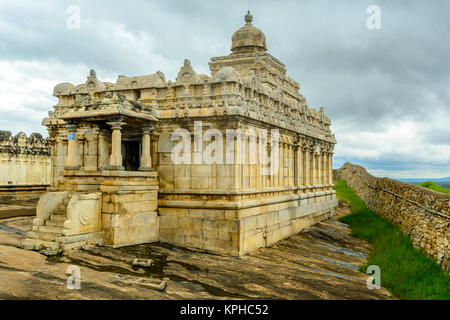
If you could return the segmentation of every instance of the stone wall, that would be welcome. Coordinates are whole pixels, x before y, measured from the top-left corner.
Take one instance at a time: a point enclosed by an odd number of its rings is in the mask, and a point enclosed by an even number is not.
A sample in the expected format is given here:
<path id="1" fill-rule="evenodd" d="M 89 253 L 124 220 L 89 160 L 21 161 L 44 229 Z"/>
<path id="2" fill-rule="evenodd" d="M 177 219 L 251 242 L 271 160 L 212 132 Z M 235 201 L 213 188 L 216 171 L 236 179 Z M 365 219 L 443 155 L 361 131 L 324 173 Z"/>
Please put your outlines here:
<path id="1" fill-rule="evenodd" d="M 208 201 L 201 206 L 195 199 L 194 195 L 186 195 L 183 201 L 160 199 L 159 204 L 160 226 L 160 241 L 182 245 L 191 246 L 219 253 L 239 256 L 250 253 L 259 248 L 270 246 L 276 242 L 299 232 L 303 229 L 333 216 L 337 205 L 335 191 L 328 190 L 323 192 L 300 194 L 273 195 L 270 199 L 264 196 L 263 192 L 256 194 L 261 197 L 258 201 L 253 198 L 237 200 L 230 194 L 222 194 L 223 199 L 232 198 L 232 201 Z"/>
<path id="2" fill-rule="evenodd" d="M 260 161 L 250 162 L 250 137 L 242 137 L 243 162 L 233 161 L 229 164 L 225 156 L 218 163 L 195 163 L 196 156 L 194 136 L 203 136 L 201 126 L 196 129 L 193 121 L 188 119 L 165 119 L 157 132 L 158 138 L 152 159 L 160 178 L 160 183 L 158 208 L 160 217 L 160 240 L 178 245 L 191 246 L 224 254 L 235 255 L 243 255 L 262 247 L 267 247 L 278 241 L 296 233 L 309 226 L 332 216 L 337 206 L 335 192 L 332 188 L 332 154 L 329 149 L 313 147 L 306 140 L 286 131 L 280 133 L 280 142 L 270 149 L 278 148 L 278 165 L 272 176 L 260 174 L 268 166 Z M 254 142 L 264 144 L 268 142 L 256 138 L 262 128 L 246 121 L 230 117 L 221 119 L 210 118 L 205 127 L 216 129 L 226 139 L 226 129 L 236 128 L 245 132 L 254 132 Z M 190 142 L 190 164 L 175 164 L 170 158 L 177 142 L 171 141 L 171 133 L 181 128 L 186 129 L 189 134 L 186 141 Z M 225 155 L 229 145 L 234 144 L 233 152 L 240 149 L 238 141 L 233 139 L 230 144 L 225 141 L 215 152 Z M 233 158 L 238 156 L 236 151 Z"/>
<path id="3" fill-rule="evenodd" d="M 418 186 L 387 178 L 378 178 L 371 175 L 361 166 L 346 163 L 339 169 L 334 171 L 334 178 L 345 180 L 363 200 L 369 209 L 376 212 L 397 225 L 404 231 L 410 234 L 413 245 L 417 248 L 421 248 L 448 272 L 450 271 L 450 195 L 437 192 Z"/>
<path id="4" fill-rule="evenodd" d="M 22 132 L 14 136 L 8 131 L 0 131 L 0 185 L 49 185 L 51 173 L 50 148 L 47 140 L 42 138 L 41 134 L 33 133 L 28 137 Z"/>

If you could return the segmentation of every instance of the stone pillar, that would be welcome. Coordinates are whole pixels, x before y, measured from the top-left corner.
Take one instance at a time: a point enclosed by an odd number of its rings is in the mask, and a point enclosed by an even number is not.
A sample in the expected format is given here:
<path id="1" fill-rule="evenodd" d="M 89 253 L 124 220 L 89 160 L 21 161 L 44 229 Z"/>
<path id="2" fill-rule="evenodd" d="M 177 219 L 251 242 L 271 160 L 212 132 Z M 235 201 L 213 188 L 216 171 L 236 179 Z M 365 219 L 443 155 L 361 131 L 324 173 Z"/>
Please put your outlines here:
<path id="1" fill-rule="evenodd" d="M 325 184 L 327 185 L 331 184 L 329 183 L 330 177 L 329 166 L 330 158 L 330 154 L 331 153 L 327 152 L 326 157 L 326 161 L 324 170 L 325 172 Z"/>
<path id="2" fill-rule="evenodd" d="M 323 166 L 322 167 L 323 185 L 328 185 L 328 154 L 325 150 L 323 153 L 323 158 L 322 162 Z"/>
<path id="3" fill-rule="evenodd" d="M 308 152 L 310 152 L 309 157 L 309 185 L 312 186 L 314 185 L 314 159 L 315 161 L 314 150 L 312 149 Z"/>
<path id="4" fill-rule="evenodd" d="M 298 148 L 298 158 L 297 162 L 298 174 L 298 186 L 302 186 L 304 185 L 303 166 L 303 151 L 301 147 L 299 145 Z"/>
<path id="5" fill-rule="evenodd" d="M 55 149 L 55 153 L 54 157 L 51 158 L 52 170 L 52 176 L 51 185 L 52 187 L 56 186 L 57 180 L 58 174 L 59 176 L 59 171 L 65 166 L 64 159 L 64 145 L 63 138 L 59 136 L 56 137 Z"/>
<path id="6" fill-rule="evenodd" d="M 77 129 L 77 125 L 73 124 L 68 124 L 70 125 L 67 125 L 68 134 L 67 139 L 68 137 L 67 151 L 66 164 L 65 169 L 68 170 L 80 170 L 79 147 L 77 143 L 77 137 L 76 133 Z"/>
<path id="7" fill-rule="evenodd" d="M 87 143 L 84 167 L 84 170 L 89 171 L 97 171 L 98 167 L 98 140 L 99 138 L 98 133 L 99 133 L 97 129 L 92 129 L 94 130 L 91 130 L 89 135 L 86 136 Z"/>
<path id="8" fill-rule="evenodd" d="M 305 167 L 304 171 L 305 173 L 304 178 L 304 182 L 305 186 L 306 186 L 310 185 L 310 167 L 309 169 L 310 163 L 310 153 L 308 149 L 305 149 Z"/>
<path id="9" fill-rule="evenodd" d="M 326 175 L 327 168 L 328 168 L 326 164 L 326 160 L 327 154 L 324 152 L 322 152 L 322 156 L 321 173 L 322 177 L 321 179 L 321 183 L 322 185 L 326 185 L 327 184 Z"/>
<path id="10" fill-rule="evenodd" d="M 286 142 L 284 145 L 283 151 L 284 153 L 284 171 L 283 169 L 284 175 L 283 184 L 285 187 L 289 186 L 289 144 Z"/>
<path id="11" fill-rule="evenodd" d="M 300 181 L 301 169 L 300 165 L 301 157 L 301 149 L 300 149 L 298 144 L 294 144 L 293 149 L 294 147 L 294 186 L 298 187 L 300 185 Z"/>
<path id="12" fill-rule="evenodd" d="M 283 186 L 284 178 L 284 171 L 283 173 L 284 167 L 284 152 L 283 154 L 284 146 L 284 142 L 280 140 L 279 145 L 279 162 L 278 181 L 278 186 Z"/>
<path id="13" fill-rule="evenodd" d="M 293 178 L 294 180 L 293 174 L 294 164 L 295 166 L 293 159 L 294 158 L 293 153 L 293 146 L 290 142 L 288 145 L 288 184 L 289 186 L 293 186 Z"/>
<path id="14" fill-rule="evenodd" d="M 284 186 L 284 141 L 280 141 L 279 144 L 279 170 L 278 174 L 279 184 L 277 184 L 281 187 Z"/>
<path id="15" fill-rule="evenodd" d="M 255 131 L 251 131 L 251 132 L 248 136 L 248 153 L 246 153 L 246 158 L 248 158 L 248 162 L 246 162 L 246 165 L 248 165 L 248 171 L 249 189 L 253 189 L 257 188 L 257 176 L 255 173 L 257 169 L 257 165 L 255 160 L 257 157 L 257 137 L 255 133 Z"/>
<path id="16" fill-rule="evenodd" d="M 99 134 L 98 147 L 98 166 L 99 170 L 104 170 L 108 168 L 110 163 L 109 158 L 110 154 L 109 145 L 109 141 L 108 137 L 109 133 L 109 130 L 101 130 Z"/>
<path id="17" fill-rule="evenodd" d="M 256 147 L 257 149 L 255 154 L 256 156 L 256 177 L 255 175 L 256 181 L 256 187 L 257 189 L 261 188 L 261 174 L 260 170 L 261 170 L 259 155 L 260 149 L 261 151 L 259 144 L 260 146 L 260 140 L 259 135 L 256 135 Z"/>
<path id="18" fill-rule="evenodd" d="M 298 175 L 296 180 L 295 176 L 295 168 L 298 167 L 298 163 L 295 161 L 296 153 L 298 151 L 294 150 L 294 144 L 292 144 L 290 150 L 290 155 L 291 159 L 290 162 L 291 167 L 290 172 L 290 184 L 291 186 L 295 186 L 298 185 Z"/>
<path id="19" fill-rule="evenodd" d="M 268 165 L 264 164 L 264 161 L 261 161 L 261 156 L 263 153 L 264 148 L 266 148 L 265 142 L 264 138 L 260 135 L 259 134 L 258 154 L 259 172 L 260 178 L 261 176 L 260 184 L 260 188 L 264 189 L 266 187 L 266 183 L 267 175 L 263 175 L 264 169 Z"/>
<path id="20" fill-rule="evenodd" d="M 314 151 L 313 150 L 311 157 L 312 155 L 312 160 L 311 177 L 311 185 L 315 185 L 317 184 L 316 173 L 316 167 L 317 163 L 316 162 L 316 155 Z"/>
<path id="21" fill-rule="evenodd" d="M 328 162 L 329 169 L 328 167 L 329 173 L 329 184 L 333 184 L 333 180 L 332 165 L 332 157 L 333 153 L 331 151 L 329 154 L 329 164 Z"/>
<path id="22" fill-rule="evenodd" d="M 277 166 L 275 166 L 275 164 L 271 162 L 272 169 L 273 167 L 274 169 L 274 174 L 270 176 L 271 181 L 272 185 L 276 187 L 280 185 L 279 179 L 280 171 L 280 165 L 281 155 L 280 150 L 281 146 L 281 142 L 279 140 L 278 145 L 278 153 Z M 274 146 L 270 146 L 272 147 L 271 152 L 275 152 L 275 150 Z M 275 158 L 273 155 L 273 159 L 275 160 Z"/>
<path id="23" fill-rule="evenodd" d="M 49 130 L 49 136 L 48 140 L 50 144 L 51 147 L 50 152 L 50 158 L 53 162 L 57 154 L 57 140 L 53 131 L 55 130 Z M 51 186 L 55 185 L 55 181 L 54 168 L 50 174 L 50 184 Z M 47 176 L 45 175 L 44 175 L 45 177 Z"/>
<path id="24" fill-rule="evenodd" d="M 247 139 L 245 133 L 245 128 L 241 128 L 241 131 L 239 135 L 240 147 L 239 151 L 240 167 L 240 175 L 239 180 L 240 178 L 240 184 L 242 189 L 245 189 L 246 187 L 244 176 L 246 171 L 246 141 Z"/>
<path id="25" fill-rule="evenodd" d="M 142 129 L 143 134 L 142 137 L 142 152 L 140 160 L 140 166 L 139 170 L 142 171 L 153 171 L 152 165 L 151 150 L 151 136 L 150 138 L 151 133 L 154 129 L 150 126 Z"/>
<path id="26" fill-rule="evenodd" d="M 110 159 L 110 165 L 108 169 L 113 170 L 125 170 L 122 164 L 121 143 L 121 130 L 122 126 L 126 124 L 123 118 L 118 118 L 113 121 L 106 123 L 111 126 L 112 130 L 111 152 Z"/>
<path id="27" fill-rule="evenodd" d="M 234 161 L 234 176 L 233 174 L 234 180 L 234 185 L 235 189 L 240 189 L 242 188 L 241 181 L 241 169 L 242 171 L 240 156 L 242 155 L 241 150 L 238 149 L 242 147 L 241 142 L 242 144 L 241 130 L 237 129 L 235 137 L 233 140 L 234 146 L 233 152 L 234 151 L 233 157 Z"/>
<path id="28" fill-rule="evenodd" d="M 321 151 L 317 156 L 317 179 L 316 184 L 322 184 L 322 161 L 323 155 Z"/>
<path id="29" fill-rule="evenodd" d="M 295 159 L 294 146 L 295 145 L 291 144 L 289 146 L 289 184 L 290 186 L 294 186 L 298 184 L 297 183 L 295 180 L 295 175 L 294 173 L 296 165 Z"/>

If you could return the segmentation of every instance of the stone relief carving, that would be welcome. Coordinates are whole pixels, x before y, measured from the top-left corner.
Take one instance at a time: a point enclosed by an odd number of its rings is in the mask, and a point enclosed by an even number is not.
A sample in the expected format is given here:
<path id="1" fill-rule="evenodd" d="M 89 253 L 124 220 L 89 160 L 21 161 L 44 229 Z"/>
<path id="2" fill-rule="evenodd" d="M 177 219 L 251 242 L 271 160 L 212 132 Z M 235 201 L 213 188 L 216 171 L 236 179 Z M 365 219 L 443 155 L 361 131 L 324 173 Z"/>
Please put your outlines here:
<path id="1" fill-rule="evenodd" d="M 239 80 L 239 75 L 237 71 L 234 68 L 230 67 L 224 67 L 217 72 L 215 77 L 214 78 L 214 82 L 226 82 L 233 81 L 238 82 Z"/>
<path id="2" fill-rule="evenodd" d="M 61 83 L 57 85 L 54 87 L 53 96 L 66 96 L 71 95 L 75 87 L 73 84 L 66 82 L 65 83 Z"/>
<path id="3" fill-rule="evenodd" d="M 102 193 L 93 193 L 89 194 L 74 194 L 67 207 L 67 219 L 64 223 L 63 235 L 72 235 L 81 234 L 100 231 L 101 227 L 101 205 Z"/>
<path id="4" fill-rule="evenodd" d="M 177 76 L 176 80 L 176 84 L 178 85 L 182 85 L 195 84 L 199 83 L 199 78 L 196 72 L 192 68 L 190 60 L 186 59 L 185 58 L 184 63 L 184 64 L 181 68 Z"/>
<path id="5" fill-rule="evenodd" d="M 106 87 L 104 83 L 99 80 L 97 78 L 95 70 L 91 69 L 89 75 L 85 84 L 84 92 L 92 93 L 95 92 L 100 92 L 106 90 Z"/>
<path id="6" fill-rule="evenodd" d="M 158 71 L 154 74 L 152 74 L 134 77 L 127 77 L 123 75 L 119 76 L 114 86 L 114 90 L 140 89 L 144 88 L 161 87 L 165 87 L 166 83 L 165 75 L 160 71 Z"/>

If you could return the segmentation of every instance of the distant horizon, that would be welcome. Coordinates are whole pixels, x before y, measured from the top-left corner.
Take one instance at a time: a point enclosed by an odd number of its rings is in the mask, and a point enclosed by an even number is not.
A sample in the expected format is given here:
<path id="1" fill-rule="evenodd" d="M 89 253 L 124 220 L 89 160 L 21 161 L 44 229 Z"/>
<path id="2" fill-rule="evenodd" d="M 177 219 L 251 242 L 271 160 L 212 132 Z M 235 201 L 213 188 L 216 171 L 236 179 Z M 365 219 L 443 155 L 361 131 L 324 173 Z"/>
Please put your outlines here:
<path id="1" fill-rule="evenodd" d="M 446 182 L 450 182 L 450 177 L 444 177 L 442 178 L 397 178 L 397 180 L 414 181 L 421 182 L 422 180 L 425 181 L 431 181 Z"/>
<path id="2" fill-rule="evenodd" d="M 397 167 L 395 171 L 393 170 L 386 170 L 374 169 L 371 165 L 367 165 L 364 161 L 337 161 L 336 162 L 334 158 L 333 169 L 337 169 L 341 168 L 344 163 L 347 162 L 364 167 L 370 174 L 376 177 L 383 178 L 385 177 L 401 181 L 406 180 L 417 180 L 430 181 L 441 180 L 444 182 L 450 182 L 450 172 L 441 175 L 431 172 L 421 174 L 420 170 L 402 170 Z"/>
<path id="3" fill-rule="evenodd" d="M 368 172 L 374 176 L 381 178 L 385 178 L 384 177 L 402 181 L 404 180 L 408 180 L 412 181 L 414 180 L 433 181 L 438 180 L 442 182 L 450 182 L 450 176 L 438 177 L 404 177 L 406 176 L 400 177 L 388 176 L 376 175 L 370 172 L 374 170 L 367 170 Z"/>

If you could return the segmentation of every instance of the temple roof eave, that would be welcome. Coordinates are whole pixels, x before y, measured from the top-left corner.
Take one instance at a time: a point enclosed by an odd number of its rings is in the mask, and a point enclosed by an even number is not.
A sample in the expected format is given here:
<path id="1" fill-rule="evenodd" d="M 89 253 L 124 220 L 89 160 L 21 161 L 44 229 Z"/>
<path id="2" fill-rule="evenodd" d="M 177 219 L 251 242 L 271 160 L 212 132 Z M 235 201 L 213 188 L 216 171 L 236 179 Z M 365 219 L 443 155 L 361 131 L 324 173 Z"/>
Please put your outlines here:
<path id="1" fill-rule="evenodd" d="M 60 119 L 67 120 L 71 120 L 79 118 L 88 118 L 97 119 L 100 117 L 104 117 L 106 118 L 112 116 L 123 116 L 127 117 L 134 118 L 156 122 L 159 122 L 159 119 L 151 115 L 129 110 L 119 107 L 115 107 L 113 108 L 109 108 L 105 110 L 80 111 L 69 112 L 59 117 Z"/>

